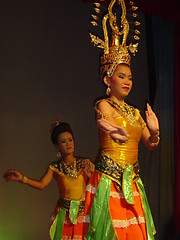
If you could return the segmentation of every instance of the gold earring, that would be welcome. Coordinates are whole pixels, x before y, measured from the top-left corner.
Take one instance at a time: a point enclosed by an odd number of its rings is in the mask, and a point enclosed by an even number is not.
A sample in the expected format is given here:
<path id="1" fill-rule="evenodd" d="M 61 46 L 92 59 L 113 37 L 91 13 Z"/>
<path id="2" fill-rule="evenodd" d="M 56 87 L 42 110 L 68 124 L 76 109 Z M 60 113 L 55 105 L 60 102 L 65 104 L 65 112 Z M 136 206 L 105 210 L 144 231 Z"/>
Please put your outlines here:
<path id="1" fill-rule="evenodd" d="M 108 86 L 106 90 L 106 95 L 110 95 L 111 91 L 110 87 Z"/>
<path id="2" fill-rule="evenodd" d="M 58 157 L 56 158 L 61 158 L 61 153 L 58 149 L 56 156 Z"/>

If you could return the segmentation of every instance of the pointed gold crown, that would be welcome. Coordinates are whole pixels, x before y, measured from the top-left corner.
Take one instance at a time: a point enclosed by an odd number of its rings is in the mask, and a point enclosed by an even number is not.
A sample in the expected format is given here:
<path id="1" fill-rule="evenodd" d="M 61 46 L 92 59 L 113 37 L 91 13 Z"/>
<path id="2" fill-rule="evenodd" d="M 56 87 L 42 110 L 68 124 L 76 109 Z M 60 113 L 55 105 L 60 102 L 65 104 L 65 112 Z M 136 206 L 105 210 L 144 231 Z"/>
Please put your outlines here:
<path id="1" fill-rule="evenodd" d="M 118 64 L 123 63 L 130 65 L 131 58 L 129 52 L 135 55 L 135 51 L 137 53 L 138 43 L 134 44 L 131 42 L 128 46 L 126 45 L 127 39 L 129 32 L 129 23 L 126 17 L 126 8 L 124 0 L 111 0 L 107 8 L 107 13 L 103 16 L 101 25 L 102 25 L 104 37 L 104 41 L 98 37 L 90 33 L 91 41 L 96 46 L 104 50 L 103 54 L 100 59 L 100 80 L 103 77 L 105 72 L 107 72 L 108 77 L 112 77 L 113 74 Z M 117 21 L 116 13 L 117 12 L 113 13 L 113 7 L 116 2 L 120 8 L 121 6 L 121 14 L 120 23 L 121 27 L 119 29 Z M 134 6 L 134 2 L 130 1 L 131 9 L 133 11 L 132 15 L 134 19 L 137 15 L 134 11 L 138 8 Z M 97 22 L 98 18 L 97 15 L 90 15 L 94 18 L 91 22 L 94 26 L 98 26 Z M 95 3 L 95 9 L 96 13 L 101 13 L 100 9 L 101 5 L 100 3 Z M 109 41 L 108 28 L 108 21 L 110 26 L 111 41 Z M 133 22 L 137 26 L 141 24 L 136 21 Z M 135 40 L 139 40 L 139 37 L 136 35 L 134 37 Z M 136 28 L 135 34 L 141 34 Z"/>

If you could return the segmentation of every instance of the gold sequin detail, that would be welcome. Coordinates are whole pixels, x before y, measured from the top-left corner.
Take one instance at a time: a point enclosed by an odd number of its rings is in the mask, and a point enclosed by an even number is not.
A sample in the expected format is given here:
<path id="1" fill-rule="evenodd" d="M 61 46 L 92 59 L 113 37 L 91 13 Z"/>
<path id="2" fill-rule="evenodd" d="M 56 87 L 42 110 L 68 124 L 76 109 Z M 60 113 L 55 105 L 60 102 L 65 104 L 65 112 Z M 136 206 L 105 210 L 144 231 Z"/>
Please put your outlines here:
<path id="1" fill-rule="evenodd" d="M 64 209 L 65 209 L 68 213 L 70 208 L 71 202 L 71 200 L 70 199 L 60 198 L 58 201 L 57 206 L 58 206 Z M 84 213 L 85 205 L 85 200 L 81 200 L 79 203 L 78 211 L 78 215 Z"/>
<path id="2" fill-rule="evenodd" d="M 122 190 L 122 188 L 123 174 L 126 166 L 123 166 L 117 162 L 113 161 L 107 154 L 103 152 L 104 153 L 99 154 L 97 161 L 97 162 L 95 165 L 95 167 L 96 171 L 102 173 L 100 174 L 104 174 L 114 181 L 117 189 L 120 190 Z M 139 164 L 138 162 L 133 165 L 132 181 L 135 182 L 137 181 L 140 176 L 140 169 Z"/>
<path id="3" fill-rule="evenodd" d="M 97 119 L 102 119 L 100 118 L 104 119 L 108 119 L 111 115 L 107 113 L 102 113 L 100 110 L 96 109 L 97 115 Z"/>
<path id="4" fill-rule="evenodd" d="M 131 106 L 126 103 L 123 104 L 125 105 L 121 105 L 119 104 L 115 101 L 109 98 L 108 98 L 105 100 L 109 103 L 115 108 L 125 117 L 126 117 L 129 122 L 133 125 L 137 124 L 136 123 L 135 110 L 135 108 Z"/>
<path id="5" fill-rule="evenodd" d="M 87 163 L 87 159 L 77 158 L 72 165 L 68 165 L 61 160 L 56 162 L 49 165 L 49 167 L 52 171 L 57 173 L 61 175 L 66 175 L 66 176 L 71 178 L 72 179 L 76 179 L 82 172 L 85 168 Z"/>

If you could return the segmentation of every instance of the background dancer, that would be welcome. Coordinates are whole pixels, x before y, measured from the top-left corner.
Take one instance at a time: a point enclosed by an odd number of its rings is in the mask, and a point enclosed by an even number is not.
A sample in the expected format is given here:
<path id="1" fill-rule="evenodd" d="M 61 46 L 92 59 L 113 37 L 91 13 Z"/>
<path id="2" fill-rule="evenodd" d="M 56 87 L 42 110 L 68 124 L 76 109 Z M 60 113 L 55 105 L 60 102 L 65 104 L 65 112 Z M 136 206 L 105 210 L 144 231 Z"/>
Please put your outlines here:
<path id="1" fill-rule="evenodd" d="M 82 228 L 84 208 L 85 198 L 85 191 L 87 180 L 90 176 L 93 169 L 93 165 L 89 159 L 74 156 L 74 139 L 72 130 L 69 124 L 67 123 L 56 121 L 56 123 L 52 125 L 51 132 L 51 139 L 57 150 L 58 161 L 51 163 L 48 167 L 47 171 L 43 177 L 39 181 L 31 179 L 23 174 L 16 170 L 9 170 L 4 174 L 4 178 L 8 181 L 17 181 L 25 184 L 31 187 L 41 190 L 48 186 L 52 179 L 54 177 L 57 182 L 60 197 L 58 201 L 52 225 L 50 229 L 50 235 L 51 239 L 65 239 L 69 238 L 74 239 L 82 239 Z"/>

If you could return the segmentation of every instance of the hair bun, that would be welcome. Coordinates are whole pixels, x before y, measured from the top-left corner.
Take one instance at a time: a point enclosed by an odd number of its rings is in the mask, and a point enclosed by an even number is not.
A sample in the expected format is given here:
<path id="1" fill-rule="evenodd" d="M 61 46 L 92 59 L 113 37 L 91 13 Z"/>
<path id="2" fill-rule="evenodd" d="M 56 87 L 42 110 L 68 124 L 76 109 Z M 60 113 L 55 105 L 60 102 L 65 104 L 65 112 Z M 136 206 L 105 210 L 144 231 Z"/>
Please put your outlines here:
<path id="1" fill-rule="evenodd" d="M 53 144 L 57 144 L 58 142 L 58 137 L 61 133 L 66 132 L 68 132 L 72 134 L 73 137 L 73 133 L 71 127 L 68 123 L 64 122 L 61 122 L 58 120 L 57 119 L 55 123 L 51 125 L 50 131 L 51 135 L 51 139 L 53 143 Z"/>
<path id="2" fill-rule="evenodd" d="M 52 133 L 55 127 L 61 124 L 60 123 L 60 122 L 57 118 L 55 122 L 56 123 L 51 124 L 51 126 L 49 130 L 50 133 Z"/>

